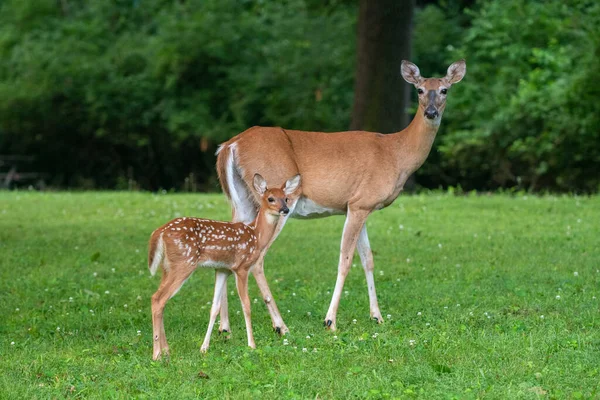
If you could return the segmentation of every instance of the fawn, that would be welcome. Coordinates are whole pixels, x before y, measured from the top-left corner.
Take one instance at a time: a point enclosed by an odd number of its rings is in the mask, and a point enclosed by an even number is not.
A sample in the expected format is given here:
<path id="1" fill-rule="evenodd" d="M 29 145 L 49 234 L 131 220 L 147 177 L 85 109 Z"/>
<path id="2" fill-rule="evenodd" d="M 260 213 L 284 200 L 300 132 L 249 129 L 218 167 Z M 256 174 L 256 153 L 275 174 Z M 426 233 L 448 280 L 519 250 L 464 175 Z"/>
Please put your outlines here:
<path id="1" fill-rule="evenodd" d="M 148 258 L 150 272 L 153 276 L 161 264 L 163 272 L 160 286 L 152 297 L 153 343 L 153 360 L 159 359 L 163 353 L 168 356 L 169 351 L 164 328 L 163 311 L 167 301 L 174 296 L 197 267 L 214 268 L 216 272 L 214 295 L 210 313 L 208 329 L 201 347 L 202 353 L 208 350 L 211 335 L 217 315 L 220 311 L 222 294 L 226 280 L 231 273 L 235 274 L 237 290 L 242 304 L 247 332 L 248 346 L 256 348 L 252 332 L 250 302 L 248 294 L 248 274 L 254 264 L 270 246 L 280 216 L 289 214 L 288 197 L 300 186 L 300 174 L 288 180 L 281 188 L 267 188 L 267 183 L 261 175 L 255 173 L 253 182 L 255 189 L 261 198 L 258 214 L 252 224 L 234 223 L 195 218 L 176 218 L 154 231 L 150 237 Z"/>

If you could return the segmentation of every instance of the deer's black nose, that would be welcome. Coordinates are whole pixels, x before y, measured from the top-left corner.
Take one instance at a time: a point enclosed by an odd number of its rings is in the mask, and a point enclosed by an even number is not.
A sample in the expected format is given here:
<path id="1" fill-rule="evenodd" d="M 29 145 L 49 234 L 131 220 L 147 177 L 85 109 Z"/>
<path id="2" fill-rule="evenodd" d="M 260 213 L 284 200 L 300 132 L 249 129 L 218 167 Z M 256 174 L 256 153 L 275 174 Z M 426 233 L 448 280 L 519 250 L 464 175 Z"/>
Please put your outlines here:
<path id="1" fill-rule="evenodd" d="M 439 114 L 437 110 L 433 108 L 427 108 L 424 113 L 425 117 L 429 119 L 435 119 Z"/>
<path id="2" fill-rule="evenodd" d="M 288 215 L 289 211 L 289 208 L 288 207 L 284 207 L 280 209 L 280 214 L 284 215 Z"/>

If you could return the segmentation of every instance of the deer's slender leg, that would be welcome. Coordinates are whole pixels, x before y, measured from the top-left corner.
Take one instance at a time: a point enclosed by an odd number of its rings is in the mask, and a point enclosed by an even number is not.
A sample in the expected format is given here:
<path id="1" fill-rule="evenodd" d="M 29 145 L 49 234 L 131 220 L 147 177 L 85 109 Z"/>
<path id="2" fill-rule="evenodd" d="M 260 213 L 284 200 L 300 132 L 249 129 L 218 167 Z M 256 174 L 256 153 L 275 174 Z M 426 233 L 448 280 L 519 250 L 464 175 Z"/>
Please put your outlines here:
<path id="1" fill-rule="evenodd" d="M 285 216 L 280 217 L 275 231 L 269 243 L 260 255 L 259 258 L 252 269 L 252 273 L 256 281 L 264 301 L 266 305 L 272 320 L 273 329 L 279 334 L 284 335 L 289 332 L 289 331 L 282 318 L 278 308 L 269 288 L 264 271 L 264 256 L 274 241 L 278 236 L 295 209 L 297 202 L 296 198 L 289 207 L 289 214 Z"/>
<path id="2" fill-rule="evenodd" d="M 357 243 L 357 248 L 365 274 L 367 283 L 370 307 L 370 317 L 374 319 L 379 323 L 383 323 L 383 319 L 379 307 L 376 292 L 373 273 L 374 267 L 373 257 L 368 237 L 366 224 L 365 224 L 360 232 Z"/>
<path id="3" fill-rule="evenodd" d="M 222 296 L 222 292 L 225 286 L 226 280 L 230 272 L 226 270 L 216 270 L 215 275 L 215 286 L 213 300 L 211 308 L 210 315 L 209 323 L 205 337 L 202 345 L 201 346 L 201 352 L 205 353 L 208 349 L 210 343 L 210 339 L 213 328 L 218 314 L 221 307 Z"/>
<path id="4" fill-rule="evenodd" d="M 349 271 L 360 232 L 369 214 L 369 211 L 363 210 L 353 210 L 349 208 L 344 226 L 342 237 L 337 279 L 329 309 L 324 322 L 327 327 L 332 330 L 336 330 L 336 317 L 343 288 L 346 277 Z"/>
<path id="5" fill-rule="evenodd" d="M 178 267 L 172 266 L 171 272 L 163 272 L 163 276 L 159 287 L 152 297 L 151 303 L 152 307 L 153 333 L 153 359 L 156 360 L 160 358 L 162 354 L 169 355 L 169 349 L 165 333 L 163 316 L 164 308 L 168 300 L 175 295 L 194 270 L 194 267 Z"/>
<path id="6" fill-rule="evenodd" d="M 252 348 L 256 348 L 252 330 L 251 317 L 251 306 L 248 294 L 248 270 L 239 270 L 235 272 L 236 280 L 236 284 L 239 297 L 241 302 L 244 315 L 247 333 L 248 346 Z"/>
<path id="7" fill-rule="evenodd" d="M 231 329 L 230 327 L 228 309 L 227 283 L 226 280 L 223 285 L 223 290 L 221 294 L 220 309 L 219 333 L 229 333 Z"/>
<path id="8" fill-rule="evenodd" d="M 232 203 L 232 222 L 242 222 L 247 224 L 251 223 L 256 216 L 257 212 L 256 207 L 251 201 L 243 201 L 239 203 Z M 222 293 L 220 313 L 219 332 L 224 333 L 231 332 L 228 309 L 227 290 L 227 283 L 225 282 Z"/>

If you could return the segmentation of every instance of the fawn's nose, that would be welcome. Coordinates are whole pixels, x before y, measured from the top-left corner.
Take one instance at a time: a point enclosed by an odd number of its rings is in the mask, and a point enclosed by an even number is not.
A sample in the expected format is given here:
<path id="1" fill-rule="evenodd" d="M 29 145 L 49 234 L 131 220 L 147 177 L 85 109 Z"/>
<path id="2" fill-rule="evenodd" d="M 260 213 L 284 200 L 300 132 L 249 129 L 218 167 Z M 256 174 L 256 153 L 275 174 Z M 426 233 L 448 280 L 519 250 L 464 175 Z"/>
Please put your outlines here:
<path id="1" fill-rule="evenodd" d="M 425 117 L 429 119 L 434 119 L 439 115 L 438 111 L 434 108 L 427 108 L 424 113 Z"/>
<path id="2" fill-rule="evenodd" d="M 284 206 L 284 207 L 280 209 L 280 214 L 285 215 L 283 216 L 288 215 L 289 211 L 289 208 L 286 206 Z"/>

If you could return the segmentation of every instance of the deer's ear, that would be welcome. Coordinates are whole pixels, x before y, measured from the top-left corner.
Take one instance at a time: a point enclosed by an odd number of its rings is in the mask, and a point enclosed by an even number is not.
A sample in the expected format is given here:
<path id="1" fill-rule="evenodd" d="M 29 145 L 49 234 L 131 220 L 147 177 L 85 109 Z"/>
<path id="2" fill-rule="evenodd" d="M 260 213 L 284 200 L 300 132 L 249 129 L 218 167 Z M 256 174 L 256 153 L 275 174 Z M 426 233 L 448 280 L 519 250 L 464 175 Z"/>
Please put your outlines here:
<path id="1" fill-rule="evenodd" d="M 418 84 L 422 81 L 422 77 L 421 77 L 419 68 L 414 64 L 408 61 L 403 60 L 401 66 L 401 74 L 405 81 L 414 85 Z"/>
<path id="2" fill-rule="evenodd" d="M 460 82 L 463 78 L 466 73 L 466 63 L 464 59 L 462 59 L 452 64 L 448 67 L 447 74 L 445 78 L 450 84 L 454 84 Z"/>
<path id="3" fill-rule="evenodd" d="M 254 175 L 254 177 L 253 181 L 254 187 L 258 194 L 261 196 L 264 194 L 267 189 L 267 184 L 265 180 L 261 175 L 257 173 L 257 174 Z"/>
<path id="4" fill-rule="evenodd" d="M 282 188 L 285 194 L 288 195 L 292 194 L 295 190 L 299 187 L 301 179 L 301 176 L 298 174 L 286 181 L 286 182 L 283 188 Z"/>

